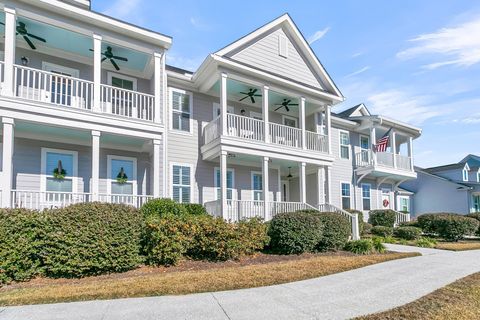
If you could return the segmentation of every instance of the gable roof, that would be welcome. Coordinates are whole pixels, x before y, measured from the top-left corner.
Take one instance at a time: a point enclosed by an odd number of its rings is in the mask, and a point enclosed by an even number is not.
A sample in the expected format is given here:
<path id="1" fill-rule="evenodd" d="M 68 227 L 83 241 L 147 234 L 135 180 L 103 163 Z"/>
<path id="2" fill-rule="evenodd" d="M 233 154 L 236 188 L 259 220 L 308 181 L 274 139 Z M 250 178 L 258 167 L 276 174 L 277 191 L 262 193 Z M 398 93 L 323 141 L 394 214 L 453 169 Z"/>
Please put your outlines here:
<path id="1" fill-rule="evenodd" d="M 423 169 L 425 171 L 430 173 L 442 171 L 445 171 L 453 169 L 462 169 L 465 167 L 465 163 L 453 163 L 455 164 L 451 164 L 434 167 L 427 168 Z"/>
<path id="2" fill-rule="evenodd" d="M 360 103 L 337 114 L 338 117 L 345 118 L 351 117 L 354 113 L 359 112 L 363 115 L 365 116 L 369 116 L 371 115 L 367 107 L 362 103 Z"/>
<path id="3" fill-rule="evenodd" d="M 428 171 L 428 169 L 424 169 L 416 166 L 414 168 L 415 172 L 430 176 L 443 181 L 453 184 L 460 190 L 469 190 L 473 187 L 467 185 L 467 183 L 455 181 L 451 179 L 437 175 L 434 173 Z"/>
<path id="4" fill-rule="evenodd" d="M 322 82 L 327 87 L 322 89 L 343 99 L 344 97 L 309 45 L 305 38 L 288 14 L 285 14 L 266 24 L 214 53 L 214 55 L 225 57 L 232 53 L 241 49 L 254 41 L 263 37 L 270 32 L 279 28 L 286 30 L 294 43 L 313 70 L 312 70 L 322 81 Z"/>

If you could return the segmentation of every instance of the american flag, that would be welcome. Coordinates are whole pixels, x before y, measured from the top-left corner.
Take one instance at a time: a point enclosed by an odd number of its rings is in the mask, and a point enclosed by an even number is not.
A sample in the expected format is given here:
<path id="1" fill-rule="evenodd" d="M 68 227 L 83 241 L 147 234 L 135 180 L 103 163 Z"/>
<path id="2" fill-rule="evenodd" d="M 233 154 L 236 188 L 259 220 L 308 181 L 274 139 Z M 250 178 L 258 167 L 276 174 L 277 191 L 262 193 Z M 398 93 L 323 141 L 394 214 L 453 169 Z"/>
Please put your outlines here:
<path id="1" fill-rule="evenodd" d="M 392 129 L 390 128 L 385 134 L 385 135 L 380 138 L 377 142 L 375 146 L 375 151 L 378 152 L 386 152 L 389 142 L 390 137 L 390 133 Z"/>

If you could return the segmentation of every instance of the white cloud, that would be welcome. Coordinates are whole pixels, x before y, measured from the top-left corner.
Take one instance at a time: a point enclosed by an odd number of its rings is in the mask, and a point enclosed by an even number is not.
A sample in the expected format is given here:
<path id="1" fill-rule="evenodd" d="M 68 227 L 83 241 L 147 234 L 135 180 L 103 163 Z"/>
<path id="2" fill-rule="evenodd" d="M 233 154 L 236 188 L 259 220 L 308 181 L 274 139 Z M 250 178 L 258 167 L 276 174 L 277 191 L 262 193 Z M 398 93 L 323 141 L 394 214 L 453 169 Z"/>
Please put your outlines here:
<path id="1" fill-rule="evenodd" d="M 142 19 L 138 9 L 143 7 L 141 4 L 142 0 L 116 0 L 107 8 L 103 12 L 104 14 L 123 20 L 127 20 L 131 22 L 137 23 L 141 23 Z"/>
<path id="2" fill-rule="evenodd" d="M 355 58 L 360 56 L 365 54 L 364 53 L 363 51 L 362 51 L 358 51 L 360 52 L 357 52 L 351 55 L 351 58 Z"/>
<path id="3" fill-rule="evenodd" d="M 330 29 L 330 27 L 326 27 L 325 29 L 316 31 L 314 34 L 307 38 L 309 39 L 307 40 L 310 45 L 317 41 L 326 35 L 326 34 Z"/>
<path id="4" fill-rule="evenodd" d="M 208 55 L 206 54 L 203 56 L 199 56 L 192 58 L 183 57 L 171 52 L 168 53 L 166 58 L 167 60 L 166 62 L 170 65 L 181 68 L 191 71 L 195 72 L 197 69 L 201 64 L 206 57 Z"/>
<path id="5" fill-rule="evenodd" d="M 407 49 L 398 53 L 397 57 L 404 59 L 409 59 L 425 55 L 440 55 L 445 57 L 442 60 L 430 63 L 423 66 L 426 69 L 434 69 L 448 65 L 461 66 L 467 67 L 476 64 L 480 62 L 480 16 L 476 18 L 454 27 L 442 28 L 432 33 L 422 34 L 410 40 L 414 45 Z"/>
<path id="6" fill-rule="evenodd" d="M 358 70 L 346 75 L 345 78 L 349 78 L 355 76 L 364 72 L 370 69 L 371 68 L 370 66 L 366 66 Z"/>
<path id="7" fill-rule="evenodd" d="M 190 21 L 191 25 L 197 29 L 206 30 L 210 29 L 209 25 L 204 22 L 198 18 L 192 17 L 191 16 Z"/>

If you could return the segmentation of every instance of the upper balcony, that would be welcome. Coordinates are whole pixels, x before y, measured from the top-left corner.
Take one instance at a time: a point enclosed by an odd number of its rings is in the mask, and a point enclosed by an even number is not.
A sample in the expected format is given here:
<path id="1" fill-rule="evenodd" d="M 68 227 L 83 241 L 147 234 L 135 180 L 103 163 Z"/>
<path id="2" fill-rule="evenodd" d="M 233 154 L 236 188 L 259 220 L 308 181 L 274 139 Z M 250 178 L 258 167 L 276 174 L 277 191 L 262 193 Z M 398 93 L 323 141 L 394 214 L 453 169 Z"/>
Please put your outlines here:
<path id="1" fill-rule="evenodd" d="M 59 108 L 61 112 L 72 111 L 71 118 L 77 119 L 79 113 L 96 115 L 101 114 L 121 121 L 128 120 L 163 124 L 163 103 L 161 94 L 165 80 L 165 60 L 161 40 L 155 46 L 152 39 L 141 42 L 145 36 L 138 34 L 138 39 L 132 37 L 135 27 L 110 19 L 120 25 L 114 30 L 110 27 L 99 27 L 100 22 L 94 19 L 109 19 L 89 11 L 76 9 L 71 12 L 72 17 L 53 18 L 54 13 L 48 12 L 40 8 L 31 8 L 26 4 L 19 4 L 19 8 L 5 8 L 0 17 L 0 32 L 5 35 L 0 41 L 0 46 L 4 59 L 0 64 L 1 96 L 5 99 L 23 100 L 29 108 L 40 108 L 35 110 L 54 116 L 52 109 Z M 82 14 L 90 16 L 92 25 L 79 24 L 72 16 Z M 68 12 L 69 5 L 58 3 L 58 12 Z M 131 27 L 130 34 L 119 27 Z"/>

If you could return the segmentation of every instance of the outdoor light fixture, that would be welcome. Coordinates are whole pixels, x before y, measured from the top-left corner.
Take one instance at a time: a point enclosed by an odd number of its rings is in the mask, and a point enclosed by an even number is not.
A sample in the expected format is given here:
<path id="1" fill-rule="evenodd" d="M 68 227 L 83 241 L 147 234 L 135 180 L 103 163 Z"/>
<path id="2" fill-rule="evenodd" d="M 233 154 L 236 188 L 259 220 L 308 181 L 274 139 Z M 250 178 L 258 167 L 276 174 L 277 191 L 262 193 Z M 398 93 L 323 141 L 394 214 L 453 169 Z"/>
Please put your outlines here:
<path id="1" fill-rule="evenodd" d="M 241 109 L 241 111 L 240 112 L 242 116 L 244 116 L 246 112 L 245 109 Z"/>
<path id="2" fill-rule="evenodd" d="M 289 171 L 289 173 L 287 177 L 289 179 L 293 178 L 292 174 L 291 173 L 291 167 L 288 167 Z"/>
<path id="3" fill-rule="evenodd" d="M 21 62 L 23 66 L 27 66 L 29 63 L 29 58 L 25 56 L 22 56 L 21 58 Z"/>
<path id="4" fill-rule="evenodd" d="M 227 157 L 230 158 L 234 158 L 237 156 L 235 154 L 229 153 L 228 153 Z"/>

